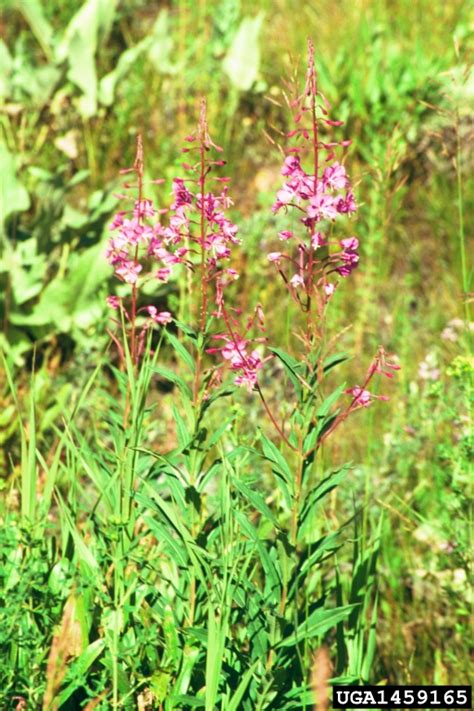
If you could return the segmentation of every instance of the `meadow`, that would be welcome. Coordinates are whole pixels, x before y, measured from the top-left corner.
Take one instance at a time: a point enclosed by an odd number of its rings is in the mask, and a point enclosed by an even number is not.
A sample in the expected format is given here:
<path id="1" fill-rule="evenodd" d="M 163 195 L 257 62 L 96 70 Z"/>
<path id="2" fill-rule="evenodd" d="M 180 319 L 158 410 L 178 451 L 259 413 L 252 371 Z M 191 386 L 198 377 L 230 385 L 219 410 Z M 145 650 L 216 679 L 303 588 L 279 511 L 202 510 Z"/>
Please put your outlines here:
<path id="1" fill-rule="evenodd" d="M 468 2 L 415 0 L 341 1 L 243 0 L 2 0 L 0 21 L 0 708 L 21 710 L 192 709 L 231 711 L 328 709 L 331 684 L 468 684 L 472 667 L 469 655 L 472 608 L 471 508 L 473 444 L 472 421 L 474 321 L 472 317 L 474 25 Z"/>

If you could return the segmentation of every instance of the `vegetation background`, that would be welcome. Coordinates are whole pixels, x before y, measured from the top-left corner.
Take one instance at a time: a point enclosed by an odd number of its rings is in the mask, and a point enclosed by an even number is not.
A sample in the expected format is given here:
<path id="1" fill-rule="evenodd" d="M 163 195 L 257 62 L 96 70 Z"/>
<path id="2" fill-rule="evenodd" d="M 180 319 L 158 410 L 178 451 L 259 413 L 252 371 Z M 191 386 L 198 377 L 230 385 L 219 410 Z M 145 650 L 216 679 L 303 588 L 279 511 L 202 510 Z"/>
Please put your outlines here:
<path id="1" fill-rule="evenodd" d="M 40 708 L 45 689 L 60 688 L 64 678 L 46 670 L 56 624 L 63 624 L 68 572 L 57 566 L 60 544 L 48 533 L 40 543 L 25 539 L 18 502 L 25 483 L 23 467 L 35 468 L 36 450 L 41 453 L 38 492 L 52 503 L 47 515 L 47 531 L 60 524 L 64 544 L 70 522 L 94 504 L 85 475 L 61 473 L 60 489 L 68 507 L 44 492 L 55 459 L 57 426 L 70 404 L 78 402 L 108 343 L 106 295 L 111 293 L 111 272 L 102 256 L 110 216 L 117 206 L 118 169 L 132 164 L 137 132 L 143 135 L 148 176 L 170 178 L 179 172 L 179 148 L 197 120 L 199 97 L 206 95 L 214 140 L 224 146 L 241 235 L 241 293 L 256 292 L 266 311 L 271 339 L 285 344 L 290 329 L 280 305 L 281 293 L 263 256 L 276 241 L 275 220 L 269 209 L 280 180 L 282 134 L 291 127 L 281 87 L 297 66 L 304 73 L 306 37 L 313 37 L 321 87 L 352 142 L 348 163 L 361 207 L 356 228 L 361 241 L 361 265 L 349 287 L 338 298 L 331 316 L 334 332 L 345 328 L 340 341 L 355 356 L 345 367 L 349 378 L 363 369 L 380 342 L 398 357 L 403 369 L 390 391 L 391 400 L 351 419 L 324 450 L 325 463 L 353 461 L 351 474 L 319 513 L 337 527 L 353 517 L 356 523 L 338 557 L 341 578 L 350 573 L 354 540 L 378 541 L 377 592 L 371 582 L 370 599 L 377 595 L 377 644 L 369 679 L 388 683 L 467 684 L 469 673 L 469 478 L 473 448 L 470 414 L 473 367 L 469 307 L 472 276 L 469 255 L 473 231 L 474 22 L 469 2 L 421 0 L 352 0 L 301 2 L 290 0 L 207 0 L 160 2 L 156 0 L 0 0 L 0 345 L 7 359 L 0 376 L 1 563 L 0 644 L 5 667 L 0 693 L 4 709 L 15 707 L 14 696 L 31 699 L 31 708 Z M 115 392 L 107 369 L 101 371 L 87 415 L 82 415 L 85 448 L 101 418 L 93 414 L 109 407 Z M 166 448 L 173 446 L 173 392 L 166 394 L 151 428 L 150 440 Z M 236 424 L 247 433 L 258 425 L 261 415 L 257 401 Z M 175 311 L 180 297 L 176 283 L 158 293 L 158 303 Z M 20 625 L 30 666 L 11 642 L 12 625 Z M 18 404 L 26 421 L 26 439 L 18 420 Z"/>

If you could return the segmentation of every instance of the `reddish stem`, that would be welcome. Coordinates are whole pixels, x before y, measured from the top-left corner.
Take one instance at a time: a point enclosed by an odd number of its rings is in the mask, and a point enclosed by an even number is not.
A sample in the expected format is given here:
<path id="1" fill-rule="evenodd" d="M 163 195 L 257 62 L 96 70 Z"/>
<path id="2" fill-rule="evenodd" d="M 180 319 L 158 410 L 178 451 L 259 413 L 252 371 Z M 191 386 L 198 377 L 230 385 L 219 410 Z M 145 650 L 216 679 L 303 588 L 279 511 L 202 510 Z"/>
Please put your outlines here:
<path id="1" fill-rule="evenodd" d="M 304 455 L 306 458 L 316 451 L 327 438 L 338 426 L 344 422 L 351 413 L 360 408 L 356 408 L 359 396 L 357 394 L 348 406 L 335 420 L 329 429 L 323 435 L 315 446 Z M 374 361 L 369 369 L 368 373 L 360 390 L 365 390 L 375 374 L 376 370 L 373 366 Z M 375 358 L 375 362 L 378 363 L 378 354 Z"/>
<path id="2" fill-rule="evenodd" d="M 294 452 L 298 450 L 292 445 L 279 425 L 270 408 L 267 403 L 260 386 L 257 381 L 256 386 L 255 386 L 267 414 L 276 430 L 282 439 Z M 249 367 L 245 354 L 239 349 L 238 340 L 234 332 L 227 312 L 223 300 L 222 300 L 220 305 L 225 322 L 235 348 L 239 354 L 243 362 Z"/>
<path id="3" fill-rule="evenodd" d="M 141 134 L 137 135 L 137 145 L 135 161 L 133 168 L 137 176 L 138 190 L 138 223 L 141 224 L 141 207 L 143 196 L 143 177 L 144 169 L 143 146 Z M 138 360 L 137 346 L 136 339 L 136 326 L 137 304 L 137 285 L 135 282 L 132 287 L 131 306 L 131 336 L 130 347 L 132 362 L 136 367 Z M 136 245 L 134 257 L 134 261 L 135 267 L 138 263 L 138 245 Z"/>

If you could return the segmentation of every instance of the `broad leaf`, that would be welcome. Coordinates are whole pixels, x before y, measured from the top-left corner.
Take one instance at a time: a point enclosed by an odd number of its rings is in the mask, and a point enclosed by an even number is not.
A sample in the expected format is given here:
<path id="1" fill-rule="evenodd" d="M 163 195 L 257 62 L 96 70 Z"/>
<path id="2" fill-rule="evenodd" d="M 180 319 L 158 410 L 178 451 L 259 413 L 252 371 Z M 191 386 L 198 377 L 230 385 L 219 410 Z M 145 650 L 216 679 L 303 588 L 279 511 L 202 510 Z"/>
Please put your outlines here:
<path id="1" fill-rule="evenodd" d="M 257 78 L 260 66 L 260 56 L 259 37 L 263 20 L 263 13 L 260 13 L 254 17 L 247 17 L 243 19 L 239 27 L 228 52 L 223 61 L 223 69 L 236 89 L 242 91 L 249 91 Z"/>
<path id="2" fill-rule="evenodd" d="M 27 191 L 17 177 L 17 169 L 14 157 L 9 151 L 5 143 L 0 141 L 0 232 L 7 218 L 12 214 L 27 210 L 30 205 L 30 199 Z"/>

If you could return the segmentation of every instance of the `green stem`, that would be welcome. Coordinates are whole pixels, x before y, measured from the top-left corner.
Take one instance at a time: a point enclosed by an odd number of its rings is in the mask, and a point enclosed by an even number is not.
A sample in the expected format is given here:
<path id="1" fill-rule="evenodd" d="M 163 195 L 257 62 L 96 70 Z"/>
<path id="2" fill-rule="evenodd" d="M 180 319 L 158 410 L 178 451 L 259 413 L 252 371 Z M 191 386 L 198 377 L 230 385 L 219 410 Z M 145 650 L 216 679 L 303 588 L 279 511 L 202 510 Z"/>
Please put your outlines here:
<path id="1" fill-rule="evenodd" d="M 469 281 L 466 252 L 464 218 L 463 193 L 462 168 L 462 161 L 461 144 L 459 120 L 459 111 L 456 109 L 456 167 L 457 189 L 458 225 L 458 231 L 460 248 L 461 264 L 461 273 L 466 332 L 469 333 L 470 312 L 468 298 Z"/>
<path id="2" fill-rule="evenodd" d="M 300 503 L 302 486 L 303 469 L 304 461 L 303 443 L 301 440 L 298 455 L 298 464 L 295 479 L 295 491 L 293 501 L 291 524 L 290 540 L 296 550 L 297 543 L 298 527 L 298 515 Z"/>

